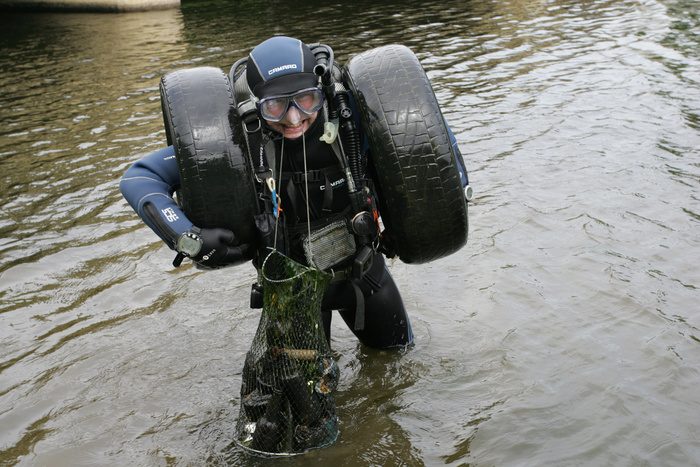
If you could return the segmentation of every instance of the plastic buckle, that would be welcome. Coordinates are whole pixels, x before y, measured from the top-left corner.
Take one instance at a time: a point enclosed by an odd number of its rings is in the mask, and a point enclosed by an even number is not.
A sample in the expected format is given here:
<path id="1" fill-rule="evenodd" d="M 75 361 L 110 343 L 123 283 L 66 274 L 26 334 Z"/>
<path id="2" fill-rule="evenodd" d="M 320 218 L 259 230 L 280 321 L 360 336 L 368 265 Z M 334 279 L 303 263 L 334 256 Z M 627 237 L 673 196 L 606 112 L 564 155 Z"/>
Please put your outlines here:
<path id="1" fill-rule="evenodd" d="M 302 184 L 306 182 L 308 176 L 308 182 L 313 183 L 320 182 L 322 179 L 322 172 L 319 170 L 311 170 L 305 173 L 301 172 L 294 172 L 292 175 L 292 182 L 296 184 Z"/>
<path id="2" fill-rule="evenodd" d="M 353 262 L 352 269 L 352 278 L 358 280 L 362 279 L 371 267 L 373 262 L 373 251 L 371 247 L 365 244 L 356 256 Z"/>

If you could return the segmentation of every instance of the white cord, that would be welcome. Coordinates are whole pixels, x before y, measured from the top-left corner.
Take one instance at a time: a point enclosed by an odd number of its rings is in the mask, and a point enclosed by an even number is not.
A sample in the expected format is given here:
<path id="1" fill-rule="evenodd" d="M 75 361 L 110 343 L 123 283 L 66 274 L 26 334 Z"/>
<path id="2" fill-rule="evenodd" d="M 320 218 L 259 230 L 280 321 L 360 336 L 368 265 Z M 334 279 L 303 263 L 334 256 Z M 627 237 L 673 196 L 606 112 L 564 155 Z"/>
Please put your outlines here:
<path id="1" fill-rule="evenodd" d="M 276 196 L 277 210 L 275 221 L 275 236 L 273 244 L 275 252 L 277 249 L 278 228 L 279 222 L 279 214 L 281 210 L 281 196 L 277 195 L 282 186 L 282 171 L 284 159 L 284 138 L 283 136 L 281 145 L 281 149 L 278 179 L 279 179 L 275 192 L 271 195 Z"/>
<path id="2" fill-rule="evenodd" d="M 303 156 L 305 178 L 305 192 L 306 204 L 307 224 L 309 245 L 309 249 L 311 257 L 310 263 L 313 263 L 314 252 L 313 251 L 313 246 L 311 240 L 310 213 L 309 193 L 308 186 L 308 180 L 307 157 L 305 143 L 305 132 L 302 134 Z"/>

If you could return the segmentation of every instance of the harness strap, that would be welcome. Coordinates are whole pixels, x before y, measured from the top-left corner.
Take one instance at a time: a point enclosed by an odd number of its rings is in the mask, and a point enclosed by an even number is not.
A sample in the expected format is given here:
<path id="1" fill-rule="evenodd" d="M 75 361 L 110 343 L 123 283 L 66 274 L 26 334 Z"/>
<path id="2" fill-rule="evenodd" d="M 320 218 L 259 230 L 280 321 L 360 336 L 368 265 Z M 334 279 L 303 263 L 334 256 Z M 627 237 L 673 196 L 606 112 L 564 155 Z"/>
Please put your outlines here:
<path id="1" fill-rule="evenodd" d="M 300 193 L 295 186 L 306 183 L 306 179 L 308 176 L 308 182 L 313 183 L 324 182 L 324 197 L 322 205 L 322 213 L 327 214 L 332 213 L 333 197 L 333 191 L 330 179 L 327 175 L 331 174 L 338 173 L 337 168 L 332 167 L 316 170 L 310 170 L 305 173 L 301 172 L 283 173 L 282 180 L 287 182 L 285 187 L 295 213 L 297 213 L 297 197 Z"/>
<path id="2" fill-rule="evenodd" d="M 292 206 L 292 211 L 296 216 L 298 212 L 297 194 L 298 196 L 297 189 L 290 177 L 285 185 L 286 192 L 290 202 Z"/>
<path id="3" fill-rule="evenodd" d="M 292 181 L 296 184 L 301 184 L 305 183 L 307 176 L 309 182 L 313 183 L 320 182 L 325 175 L 321 170 L 310 170 L 305 174 L 302 172 L 292 172 L 291 177 Z"/>
<path id="4" fill-rule="evenodd" d="M 333 277 L 330 283 L 339 282 L 348 282 L 351 286 L 355 295 L 355 320 L 353 326 L 354 330 L 363 330 L 365 326 L 365 304 L 364 295 L 358 284 L 360 282 L 351 277 L 351 271 L 349 268 L 341 271 L 333 271 Z M 375 284 L 369 284 L 373 287 L 374 291 L 379 290 L 375 280 Z"/>
<path id="5" fill-rule="evenodd" d="M 365 326 L 365 306 L 364 295 L 360 289 L 356 282 L 351 280 L 350 282 L 354 290 L 356 299 L 355 321 L 354 326 L 354 330 L 363 330 Z"/>

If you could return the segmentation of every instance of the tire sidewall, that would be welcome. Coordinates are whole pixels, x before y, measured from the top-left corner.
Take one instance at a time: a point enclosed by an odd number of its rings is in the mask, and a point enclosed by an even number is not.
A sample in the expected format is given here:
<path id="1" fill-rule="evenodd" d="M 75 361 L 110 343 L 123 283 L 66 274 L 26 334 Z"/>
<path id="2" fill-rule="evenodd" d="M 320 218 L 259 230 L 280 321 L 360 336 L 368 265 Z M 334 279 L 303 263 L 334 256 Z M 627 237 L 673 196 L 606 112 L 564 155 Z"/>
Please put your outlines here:
<path id="1" fill-rule="evenodd" d="M 224 228 L 233 231 L 239 243 L 256 243 L 256 234 L 253 217 L 257 212 L 257 205 L 247 148 L 238 128 L 232 128 L 240 123 L 234 110 L 230 84 L 227 75 L 216 67 L 198 67 L 174 71 L 161 78 L 160 89 L 166 138 L 174 147 L 180 177 L 179 202 L 187 218 L 200 228 Z"/>
<path id="2" fill-rule="evenodd" d="M 344 81 L 353 93 L 370 147 L 369 169 L 377 187 L 381 216 L 387 232 L 395 241 L 399 258 L 406 263 L 424 263 L 446 256 L 458 250 L 466 243 L 468 230 L 467 209 L 457 159 L 451 144 L 445 121 L 429 81 L 415 54 L 405 46 L 390 45 L 367 51 L 353 57 L 344 68 Z"/>

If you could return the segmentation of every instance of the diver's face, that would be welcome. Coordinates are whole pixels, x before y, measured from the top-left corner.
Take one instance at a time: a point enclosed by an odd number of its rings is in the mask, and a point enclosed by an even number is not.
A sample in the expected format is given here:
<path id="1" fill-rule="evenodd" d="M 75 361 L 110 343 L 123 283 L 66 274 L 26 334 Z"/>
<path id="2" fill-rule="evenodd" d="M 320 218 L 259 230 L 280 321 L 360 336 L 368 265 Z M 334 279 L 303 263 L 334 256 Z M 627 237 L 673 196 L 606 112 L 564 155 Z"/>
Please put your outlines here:
<path id="1" fill-rule="evenodd" d="M 293 105 L 290 105 L 284 117 L 278 122 L 266 121 L 271 128 L 281 133 L 285 138 L 292 139 L 298 138 L 306 132 L 318 116 L 318 111 L 311 114 L 307 114 L 301 111 Z"/>
<path id="2" fill-rule="evenodd" d="M 271 128 L 280 132 L 285 138 L 296 139 L 305 133 L 318 116 L 318 111 L 323 107 L 323 93 L 318 87 L 312 87 L 285 94 L 271 96 L 261 99 L 258 105 L 258 109 L 261 116 Z"/>

